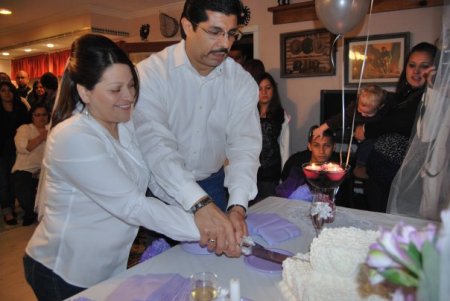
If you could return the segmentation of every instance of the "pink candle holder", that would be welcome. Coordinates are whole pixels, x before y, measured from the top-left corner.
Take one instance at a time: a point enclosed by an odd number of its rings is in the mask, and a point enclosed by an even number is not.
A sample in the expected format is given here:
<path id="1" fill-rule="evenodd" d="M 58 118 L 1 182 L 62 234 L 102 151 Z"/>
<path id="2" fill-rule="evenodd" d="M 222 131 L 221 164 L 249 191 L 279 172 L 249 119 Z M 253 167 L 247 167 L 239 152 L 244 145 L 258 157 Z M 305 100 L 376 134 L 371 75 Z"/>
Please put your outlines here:
<path id="1" fill-rule="evenodd" d="M 317 230 L 321 229 L 324 223 L 331 223 L 334 221 L 336 208 L 335 203 L 335 195 L 340 184 L 341 184 L 350 168 L 349 164 L 344 167 L 335 163 L 324 163 L 320 164 L 308 163 L 302 164 L 302 166 L 306 179 L 312 187 L 313 199 L 311 206 L 311 217 L 314 225 Z"/>

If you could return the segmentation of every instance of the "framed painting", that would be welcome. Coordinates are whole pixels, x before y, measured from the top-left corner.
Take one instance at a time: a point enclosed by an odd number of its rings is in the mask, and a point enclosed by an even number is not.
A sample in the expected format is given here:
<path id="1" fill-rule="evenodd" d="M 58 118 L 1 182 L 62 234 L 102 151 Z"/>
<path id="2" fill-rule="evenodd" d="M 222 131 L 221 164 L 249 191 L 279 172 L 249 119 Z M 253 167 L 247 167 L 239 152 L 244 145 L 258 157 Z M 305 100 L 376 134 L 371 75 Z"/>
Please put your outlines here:
<path id="1" fill-rule="evenodd" d="M 345 85 L 350 86 L 358 86 L 360 79 L 362 84 L 375 84 L 383 86 L 396 84 L 404 67 L 404 60 L 409 50 L 410 36 L 409 32 L 396 33 L 370 36 L 367 42 L 367 37 L 357 37 L 345 40 L 344 49 L 344 61 Z M 361 77 L 363 64 L 365 66 Z"/>
<path id="2" fill-rule="evenodd" d="M 334 65 L 335 59 L 335 49 L 332 48 L 335 35 L 325 29 L 317 29 L 319 30 L 302 31 L 298 32 L 284 33 L 280 35 L 280 49 L 281 61 L 280 76 L 285 78 L 325 76 L 335 75 L 335 69 Z"/>

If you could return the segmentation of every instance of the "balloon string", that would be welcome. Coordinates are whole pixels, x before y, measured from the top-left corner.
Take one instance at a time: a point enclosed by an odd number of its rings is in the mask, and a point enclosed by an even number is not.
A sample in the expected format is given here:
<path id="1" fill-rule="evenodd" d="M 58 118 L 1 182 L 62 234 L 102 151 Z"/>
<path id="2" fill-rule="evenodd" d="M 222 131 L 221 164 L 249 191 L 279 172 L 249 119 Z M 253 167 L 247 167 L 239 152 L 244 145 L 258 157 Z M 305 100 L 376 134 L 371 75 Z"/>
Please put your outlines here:
<path id="1" fill-rule="evenodd" d="M 359 97 L 359 93 L 363 76 L 367 56 L 368 44 L 370 32 L 370 27 L 372 14 L 373 4 L 373 0 L 371 0 L 367 29 L 366 34 L 366 38 L 365 49 L 363 59 L 363 63 L 362 63 L 360 76 L 358 84 L 358 95 Z M 352 143 L 354 135 L 355 119 L 357 107 L 356 103 L 355 108 L 353 114 L 351 132 L 348 150 L 347 152 L 346 165 L 345 164 L 346 167 L 349 163 L 351 148 Z M 344 99 L 343 97 L 343 101 L 344 103 Z M 344 121 L 343 119 L 343 123 L 344 125 Z M 343 59 L 344 61 L 344 56 Z M 343 117 L 344 119 L 344 114 Z"/>
<path id="2" fill-rule="evenodd" d="M 333 52 L 334 46 L 338 40 L 341 36 L 339 33 L 334 40 L 331 48 L 330 55 L 332 66 L 334 70 L 335 68 L 335 64 L 333 56 Z"/>

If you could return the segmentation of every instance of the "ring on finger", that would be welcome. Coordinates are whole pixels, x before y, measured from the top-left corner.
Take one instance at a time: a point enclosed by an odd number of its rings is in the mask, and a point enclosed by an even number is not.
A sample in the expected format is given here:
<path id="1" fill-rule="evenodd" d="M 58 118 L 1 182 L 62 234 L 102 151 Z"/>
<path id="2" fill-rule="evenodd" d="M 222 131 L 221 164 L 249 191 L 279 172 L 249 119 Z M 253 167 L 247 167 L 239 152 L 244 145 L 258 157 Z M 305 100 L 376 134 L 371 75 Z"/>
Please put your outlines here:
<path id="1" fill-rule="evenodd" d="M 216 242 L 216 240 L 214 239 L 208 239 L 208 243 L 215 244 Z"/>

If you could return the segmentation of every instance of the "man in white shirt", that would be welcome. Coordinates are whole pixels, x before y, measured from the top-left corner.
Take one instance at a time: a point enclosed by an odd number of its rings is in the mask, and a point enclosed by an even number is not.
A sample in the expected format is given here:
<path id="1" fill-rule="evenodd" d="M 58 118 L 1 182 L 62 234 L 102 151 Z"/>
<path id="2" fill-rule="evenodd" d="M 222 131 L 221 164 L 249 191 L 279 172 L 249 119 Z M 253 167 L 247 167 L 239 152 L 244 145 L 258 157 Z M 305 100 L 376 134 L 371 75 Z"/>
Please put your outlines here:
<path id="1" fill-rule="evenodd" d="M 243 235 L 247 235 L 245 216 L 248 201 L 254 198 L 257 192 L 256 181 L 261 145 L 261 131 L 257 108 L 258 88 L 251 75 L 227 55 L 233 43 L 241 35 L 238 28 L 244 18 L 242 2 L 238 0 L 220 1 L 187 0 L 181 18 L 183 40 L 178 44 L 171 46 L 143 61 L 138 65 L 141 87 L 139 100 L 133 117 L 137 130 L 138 139 L 145 159 L 157 183 L 149 184 L 154 195 L 169 203 L 178 202 L 186 210 L 192 210 L 201 235 L 200 243 L 219 254 L 224 252 L 231 257 L 240 255 L 239 243 Z M 230 200 L 226 203 L 224 186 L 228 188 Z M 224 167 L 226 159 L 228 164 Z"/>

